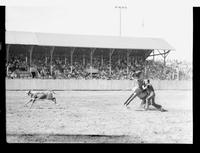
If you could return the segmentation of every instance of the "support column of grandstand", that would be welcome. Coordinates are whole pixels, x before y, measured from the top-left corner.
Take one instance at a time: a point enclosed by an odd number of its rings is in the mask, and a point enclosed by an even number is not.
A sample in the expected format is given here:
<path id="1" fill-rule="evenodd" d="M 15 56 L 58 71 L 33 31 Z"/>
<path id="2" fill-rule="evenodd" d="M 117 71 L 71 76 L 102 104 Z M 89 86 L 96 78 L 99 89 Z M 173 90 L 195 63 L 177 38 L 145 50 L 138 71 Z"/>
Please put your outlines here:
<path id="1" fill-rule="evenodd" d="M 53 47 L 50 52 L 50 61 L 48 64 L 48 57 L 42 52 L 38 52 L 38 55 L 34 54 L 35 50 L 33 46 L 31 46 L 28 51 L 30 54 L 29 60 L 30 62 L 29 66 L 27 63 L 28 58 L 25 51 L 21 57 L 25 57 L 22 61 L 19 54 L 12 55 L 18 50 L 14 47 L 9 50 L 10 54 L 6 54 L 11 56 L 11 58 L 7 57 L 8 62 L 7 63 L 7 77 L 31 77 L 31 72 L 35 71 L 37 73 L 36 78 L 52 78 L 75 79 L 89 79 L 87 75 L 90 72 L 91 77 L 97 79 L 133 79 L 134 74 L 137 70 L 141 70 L 143 69 L 145 73 L 145 77 L 150 77 L 156 79 L 177 79 L 180 73 L 175 73 L 179 70 L 172 67 L 174 66 L 166 66 L 165 69 L 162 65 L 162 62 L 156 62 L 152 60 L 147 60 L 144 62 L 144 56 L 139 56 L 132 51 L 130 49 L 128 53 L 121 50 L 121 52 L 116 50 L 114 55 L 114 50 L 110 50 L 109 57 L 109 61 L 106 61 L 106 57 L 104 60 L 102 53 L 108 50 L 101 51 L 99 55 L 95 56 L 93 48 L 91 51 L 90 63 L 86 63 L 85 52 L 84 54 L 80 52 L 78 58 L 74 62 L 73 66 L 73 55 L 75 51 L 75 48 L 72 49 L 70 53 L 70 61 L 67 57 L 67 52 L 65 52 L 65 57 L 63 58 L 62 54 L 58 56 L 54 57 L 53 51 Z M 32 60 L 32 54 L 35 55 Z M 55 50 L 55 54 L 56 53 L 59 49 Z M 42 59 L 38 58 L 40 57 L 45 57 Z M 90 67 L 90 71 L 86 69 Z M 19 76 L 18 72 L 22 73 Z M 164 73 L 162 76 L 160 72 Z M 20 49 L 19 45 L 17 49 Z M 9 48 L 7 47 L 7 53 Z M 89 67 L 85 66 L 89 64 Z M 18 66 L 22 64 L 24 66 Z M 42 50 L 42 47 L 39 48 Z M 68 62 L 71 61 L 71 63 Z"/>
<path id="2" fill-rule="evenodd" d="M 112 54 L 113 54 L 115 50 L 114 49 L 110 49 L 110 50 L 109 54 L 110 52 L 109 57 L 109 74 L 111 77 L 112 71 Z"/>

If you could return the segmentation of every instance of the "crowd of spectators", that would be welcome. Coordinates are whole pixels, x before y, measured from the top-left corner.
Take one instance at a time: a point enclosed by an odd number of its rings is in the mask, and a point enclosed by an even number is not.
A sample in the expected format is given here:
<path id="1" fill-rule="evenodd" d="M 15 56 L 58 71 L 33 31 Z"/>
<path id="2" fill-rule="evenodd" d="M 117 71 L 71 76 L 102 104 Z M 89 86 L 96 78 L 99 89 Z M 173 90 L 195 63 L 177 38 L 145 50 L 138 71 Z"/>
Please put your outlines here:
<path id="1" fill-rule="evenodd" d="M 148 78 L 163 80 L 173 80 L 177 79 L 178 75 L 177 76 L 178 71 L 172 67 L 171 67 L 167 65 L 165 65 L 164 67 L 163 62 L 159 61 L 146 61 L 146 74 Z"/>
<path id="2" fill-rule="evenodd" d="M 144 72 L 146 78 L 165 80 L 173 80 L 178 78 L 185 79 L 189 79 L 188 71 L 181 71 L 178 67 L 173 65 L 174 61 L 164 67 L 163 62 L 159 61 L 147 60 L 145 62 L 141 60 L 137 61 L 131 61 L 128 66 L 127 63 L 123 58 L 119 61 L 119 60 L 112 61 L 112 65 L 110 70 L 110 64 L 108 59 L 104 59 L 103 64 L 101 59 L 97 57 L 93 59 L 92 68 L 90 62 L 83 63 L 82 59 L 76 59 L 71 67 L 70 60 L 61 58 L 62 57 L 57 57 L 52 60 L 52 64 L 50 66 L 50 57 L 45 58 L 41 57 L 42 58 L 36 58 L 32 60 L 32 66 L 29 65 L 25 58 L 15 57 L 11 57 L 9 61 L 8 61 L 6 65 L 7 77 L 10 78 L 22 78 L 26 77 L 31 78 L 54 79 L 92 79 L 90 78 L 97 79 L 108 79 L 106 80 L 112 79 L 119 80 L 130 79 L 134 79 L 135 74 L 139 70 Z"/>
<path id="3" fill-rule="evenodd" d="M 24 71 L 28 71 L 29 67 L 27 64 L 26 60 L 21 57 L 19 57 L 13 56 L 15 57 L 11 57 L 10 59 L 6 64 L 6 73 L 7 71 L 6 75 L 9 76 L 13 77 L 17 78 L 15 77 L 20 77 L 19 74 L 19 72 Z"/>

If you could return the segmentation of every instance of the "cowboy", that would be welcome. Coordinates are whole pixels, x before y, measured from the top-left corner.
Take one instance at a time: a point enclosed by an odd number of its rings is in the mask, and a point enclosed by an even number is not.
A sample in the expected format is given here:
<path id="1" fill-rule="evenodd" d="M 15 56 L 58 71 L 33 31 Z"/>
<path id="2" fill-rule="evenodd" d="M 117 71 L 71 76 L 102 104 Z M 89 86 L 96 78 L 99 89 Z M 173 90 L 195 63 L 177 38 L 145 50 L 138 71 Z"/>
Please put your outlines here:
<path id="1" fill-rule="evenodd" d="M 139 87 L 141 91 L 142 93 L 145 89 L 146 91 L 146 86 L 145 82 L 142 78 L 142 72 L 140 71 L 138 71 L 137 74 L 138 79 L 137 80 L 138 87 Z M 141 100 L 143 101 L 141 102 L 140 107 L 145 107 L 145 106 L 146 101 L 145 100 Z"/>
<path id="2" fill-rule="evenodd" d="M 148 78 L 145 88 L 147 91 L 149 95 L 146 99 L 146 110 L 150 109 L 149 108 L 150 102 L 151 99 L 151 105 L 152 105 L 157 109 L 159 109 L 157 110 L 164 112 L 162 111 L 166 111 L 167 110 L 163 109 L 161 105 L 155 103 L 155 92 L 153 87 L 152 84 L 151 84 L 149 79 Z"/>

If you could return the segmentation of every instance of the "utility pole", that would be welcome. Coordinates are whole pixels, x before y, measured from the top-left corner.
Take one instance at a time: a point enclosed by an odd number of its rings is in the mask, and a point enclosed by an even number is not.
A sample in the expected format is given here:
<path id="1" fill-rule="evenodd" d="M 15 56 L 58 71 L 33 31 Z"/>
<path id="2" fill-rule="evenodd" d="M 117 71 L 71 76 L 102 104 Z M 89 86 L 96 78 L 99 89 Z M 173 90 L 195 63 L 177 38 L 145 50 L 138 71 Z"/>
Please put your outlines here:
<path id="1" fill-rule="evenodd" d="M 119 26 L 119 33 L 120 37 L 122 34 L 122 29 L 121 31 L 122 23 L 121 25 L 122 15 L 122 11 L 121 13 L 122 9 L 127 9 L 127 6 L 118 5 L 114 7 L 118 9 L 119 9 L 119 23 L 120 21 Z"/>

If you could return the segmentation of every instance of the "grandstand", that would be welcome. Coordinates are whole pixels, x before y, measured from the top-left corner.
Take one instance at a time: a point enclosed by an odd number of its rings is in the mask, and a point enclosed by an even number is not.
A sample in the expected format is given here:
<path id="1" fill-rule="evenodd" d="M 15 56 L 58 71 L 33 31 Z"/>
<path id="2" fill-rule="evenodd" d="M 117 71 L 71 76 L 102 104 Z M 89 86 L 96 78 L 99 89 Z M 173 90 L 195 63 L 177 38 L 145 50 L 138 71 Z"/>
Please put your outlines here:
<path id="1" fill-rule="evenodd" d="M 149 77 L 148 69 L 150 68 L 146 59 L 151 56 L 155 56 L 159 55 L 163 57 L 163 65 L 165 68 L 166 58 L 170 51 L 176 50 L 164 40 L 159 38 L 142 38 L 107 36 L 72 35 L 48 33 L 6 31 L 6 45 L 7 61 L 6 65 L 7 71 L 7 76 L 12 78 L 16 77 L 21 78 L 27 77 L 28 78 L 33 76 L 30 74 L 36 73 L 36 77 L 40 78 L 81 79 L 112 79 L 116 80 L 129 79 L 133 79 L 134 75 L 137 70 L 141 70 L 145 72 L 145 77 Z"/>

